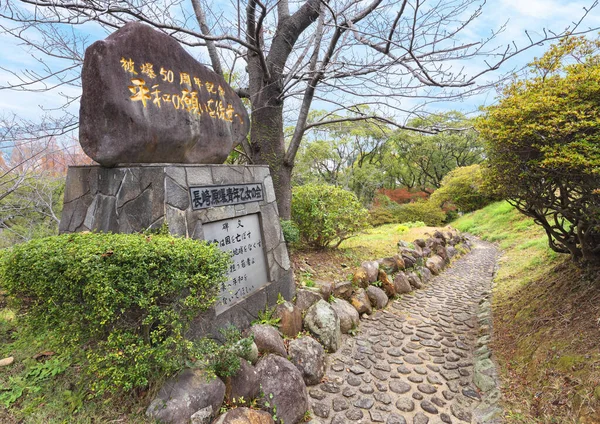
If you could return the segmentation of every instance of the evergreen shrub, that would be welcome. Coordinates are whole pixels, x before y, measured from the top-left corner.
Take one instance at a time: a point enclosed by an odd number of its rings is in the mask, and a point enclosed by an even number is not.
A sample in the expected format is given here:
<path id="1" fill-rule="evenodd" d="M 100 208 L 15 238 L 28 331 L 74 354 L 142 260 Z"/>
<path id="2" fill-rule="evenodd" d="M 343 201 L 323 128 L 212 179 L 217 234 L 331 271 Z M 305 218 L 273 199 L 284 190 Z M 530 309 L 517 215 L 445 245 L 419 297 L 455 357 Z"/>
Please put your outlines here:
<path id="1" fill-rule="evenodd" d="M 162 235 L 77 233 L 36 239 L 9 249 L 0 258 L 0 286 L 16 299 L 25 313 L 24 318 L 32 328 L 49 328 L 61 334 L 64 347 L 79 355 L 82 345 L 88 362 L 84 370 L 92 382 L 91 387 L 97 394 L 146 387 L 150 377 L 172 373 L 183 365 L 193 347 L 191 342 L 185 339 L 185 333 L 194 317 L 214 304 L 217 299 L 219 284 L 225 281 L 230 258 L 215 246 L 193 240 Z"/>

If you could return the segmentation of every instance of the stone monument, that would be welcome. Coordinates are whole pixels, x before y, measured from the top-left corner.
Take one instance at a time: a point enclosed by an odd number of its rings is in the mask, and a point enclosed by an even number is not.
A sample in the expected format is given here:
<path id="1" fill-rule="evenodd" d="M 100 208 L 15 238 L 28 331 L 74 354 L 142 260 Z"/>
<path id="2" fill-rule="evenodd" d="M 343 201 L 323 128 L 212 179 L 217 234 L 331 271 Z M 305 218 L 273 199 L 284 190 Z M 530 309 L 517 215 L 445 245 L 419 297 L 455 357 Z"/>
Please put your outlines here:
<path id="1" fill-rule="evenodd" d="M 191 331 L 193 337 L 215 332 L 228 323 L 244 328 L 267 306 L 275 305 L 279 292 L 288 300 L 293 297 L 295 289 L 286 247 L 280 226 L 273 184 L 268 167 L 221 165 L 236 144 L 247 135 L 249 124 L 247 113 L 241 101 L 224 79 L 196 61 L 172 38 L 139 23 L 129 23 L 106 39 L 92 44 L 86 51 L 82 75 L 82 94 L 80 114 L 80 142 L 85 152 L 101 166 L 73 166 L 68 170 L 60 232 L 97 231 L 132 233 L 160 227 L 166 221 L 171 234 L 217 243 L 222 250 L 231 252 L 233 263 L 230 268 L 228 283 L 222 284 L 218 304 L 208 312 L 197 318 Z"/>

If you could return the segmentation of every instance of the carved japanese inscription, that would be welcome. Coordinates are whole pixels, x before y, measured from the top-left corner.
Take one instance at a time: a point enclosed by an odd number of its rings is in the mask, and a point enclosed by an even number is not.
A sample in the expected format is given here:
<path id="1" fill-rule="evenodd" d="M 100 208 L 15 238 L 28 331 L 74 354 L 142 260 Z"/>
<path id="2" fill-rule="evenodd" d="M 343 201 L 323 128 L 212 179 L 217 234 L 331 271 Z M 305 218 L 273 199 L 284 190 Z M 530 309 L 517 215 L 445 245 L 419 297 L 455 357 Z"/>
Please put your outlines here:
<path id="1" fill-rule="evenodd" d="M 247 112 L 240 99 L 223 78 L 199 63 L 171 37 L 139 23 L 129 23 L 104 40 L 92 44 L 86 51 L 82 76 L 83 89 L 80 112 L 80 142 L 85 152 L 93 159 L 105 166 L 127 163 L 222 163 L 231 151 L 247 134 L 249 127 Z"/>
<path id="2" fill-rule="evenodd" d="M 193 210 L 205 209 L 210 207 L 225 206 L 252 202 L 256 202 L 264 200 L 264 191 L 261 183 L 254 183 L 252 184 L 241 184 L 221 186 L 190 187 L 191 202 Z"/>
<path id="3" fill-rule="evenodd" d="M 229 268 L 228 281 L 221 285 L 219 299 L 215 309 L 217 315 L 223 312 L 267 284 L 268 280 L 267 270 L 258 214 L 249 214 L 241 217 L 208 223 L 203 226 L 205 240 L 216 243 L 220 249 L 231 253 L 233 262 Z"/>

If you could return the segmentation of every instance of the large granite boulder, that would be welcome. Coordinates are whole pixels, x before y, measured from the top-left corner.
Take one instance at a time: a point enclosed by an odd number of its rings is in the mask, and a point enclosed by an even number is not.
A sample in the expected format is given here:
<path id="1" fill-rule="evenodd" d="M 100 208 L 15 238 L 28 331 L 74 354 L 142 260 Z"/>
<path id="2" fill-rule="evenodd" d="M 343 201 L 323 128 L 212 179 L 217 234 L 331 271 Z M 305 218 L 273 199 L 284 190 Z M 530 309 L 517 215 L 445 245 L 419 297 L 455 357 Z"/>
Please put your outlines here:
<path id="1" fill-rule="evenodd" d="M 411 272 L 407 272 L 406 275 L 408 279 L 411 286 L 416 289 L 421 289 L 423 286 L 421 279 L 419 277 L 416 272 L 412 271 Z"/>
<path id="2" fill-rule="evenodd" d="M 82 93 L 80 111 L 79 140 L 86 154 L 103 166 L 113 166 L 120 163 L 223 163 L 235 145 L 245 137 L 249 129 L 249 120 L 243 103 L 223 78 L 198 62 L 173 38 L 140 23 L 129 22 L 104 40 L 93 43 L 86 51 L 82 73 Z"/>
<path id="3" fill-rule="evenodd" d="M 254 335 L 254 341 L 256 344 L 260 353 L 274 353 L 281 356 L 286 357 L 287 354 L 283 340 L 278 330 L 269 325 L 257 324 L 249 328 L 250 333 Z"/>
<path id="4" fill-rule="evenodd" d="M 354 290 L 352 282 L 348 281 L 339 281 L 335 283 L 332 294 L 336 297 L 348 300 L 351 296 Z"/>
<path id="5" fill-rule="evenodd" d="M 363 267 L 361 265 L 354 273 L 352 279 L 352 284 L 357 287 L 364 288 L 368 287 L 369 283 L 370 283 L 368 274 L 367 270 Z"/>
<path id="6" fill-rule="evenodd" d="M 396 295 L 396 290 L 393 281 L 387 273 L 382 269 L 380 269 L 378 278 L 381 284 L 381 286 L 383 290 L 387 296 L 392 297 Z"/>
<path id="7" fill-rule="evenodd" d="M 280 319 L 279 324 L 279 331 L 285 336 L 292 338 L 302 331 L 302 311 L 290 302 L 287 301 L 277 305 L 274 312 L 274 316 Z"/>
<path id="8" fill-rule="evenodd" d="M 347 334 L 352 329 L 357 327 L 360 321 L 359 315 L 357 311 L 348 301 L 341 299 L 335 298 L 330 305 L 336 313 L 340 321 L 340 329 L 343 334 Z"/>
<path id="9" fill-rule="evenodd" d="M 296 306 L 300 311 L 301 315 L 311 306 L 315 303 L 323 298 L 318 290 L 304 289 L 298 289 L 296 293 Z"/>
<path id="10" fill-rule="evenodd" d="M 371 303 L 365 290 L 363 289 L 357 289 L 350 299 L 351 304 L 357 311 L 361 316 L 363 313 L 372 314 L 373 311 Z"/>
<path id="11" fill-rule="evenodd" d="M 277 418 L 287 424 L 294 424 L 300 422 L 308 408 L 308 397 L 306 387 L 301 373 L 291 362 L 284 358 L 274 355 L 267 355 L 259 361 L 256 368 L 260 378 L 260 383 L 263 395 L 262 402 L 264 408 L 270 412 L 276 411 Z"/>
<path id="12" fill-rule="evenodd" d="M 385 292 L 381 289 L 375 286 L 369 286 L 366 290 L 367 295 L 372 305 L 379 309 L 384 309 L 388 302 L 388 297 Z"/>
<path id="13" fill-rule="evenodd" d="M 378 273 L 379 269 L 379 265 L 378 261 L 366 261 L 361 264 L 362 265 L 360 266 L 366 270 L 369 282 L 370 283 L 377 281 Z"/>
<path id="14" fill-rule="evenodd" d="M 226 378 L 224 382 L 226 386 L 225 399 L 231 403 L 234 399 L 238 399 L 242 398 L 248 402 L 258 396 L 260 391 L 258 374 L 255 368 L 245 360 L 241 358 L 240 363 L 240 368 L 234 376 Z"/>
<path id="15" fill-rule="evenodd" d="M 321 342 L 326 350 L 330 352 L 336 352 L 341 345 L 341 336 L 340 321 L 335 311 L 330 304 L 321 299 L 309 308 L 306 313 L 304 320 L 305 327 Z"/>
<path id="16" fill-rule="evenodd" d="M 219 418 L 212 423 L 214 424 L 274 424 L 274 421 L 271 415 L 267 412 L 243 407 L 239 407 L 228 411 L 224 414 L 218 417 Z"/>
<path id="17" fill-rule="evenodd" d="M 192 416 L 197 412 L 204 409 L 203 414 L 209 417 L 217 415 L 224 399 L 226 387 L 220 379 L 216 378 L 209 380 L 204 372 L 198 369 L 186 369 L 177 376 L 164 383 L 157 396 L 146 410 L 146 415 L 163 423 L 170 424 L 188 424 Z"/>
<path id="18" fill-rule="evenodd" d="M 408 293 L 412 291 L 412 288 L 408 279 L 405 273 L 403 272 L 399 272 L 395 275 L 394 280 L 394 284 L 397 294 L 403 294 Z"/>
<path id="19" fill-rule="evenodd" d="M 443 258 L 437 255 L 435 255 L 427 259 L 425 266 L 430 270 L 432 274 L 437 275 L 439 274 L 444 267 L 445 266 L 445 262 Z"/>
<path id="20" fill-rule="evenodd" d="M 302 374 L 306 386 L 318 384 L 321 380 L 325 373 L 325 361 L 326 357 L 325 352 L 321 344 L 311 337 L 306 336 L 291 340 L 289 346 L 289 353 L 291 361 Z"/>

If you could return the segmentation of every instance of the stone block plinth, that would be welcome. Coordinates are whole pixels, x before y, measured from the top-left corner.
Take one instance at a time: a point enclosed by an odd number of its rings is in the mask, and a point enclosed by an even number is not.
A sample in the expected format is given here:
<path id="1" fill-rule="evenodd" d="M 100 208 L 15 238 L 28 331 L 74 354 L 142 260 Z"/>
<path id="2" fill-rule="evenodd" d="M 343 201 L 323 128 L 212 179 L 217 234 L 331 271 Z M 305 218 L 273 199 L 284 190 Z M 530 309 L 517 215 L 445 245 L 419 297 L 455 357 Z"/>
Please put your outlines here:
<path id="1" fill-rule="evenodd" d="M 171 234 L 218 243 L 221 249 L 231 252 L 233 259 L 227 284 L 222 286 L 219 304 L 195 320 L 191 333 L 192 338 L 211 333 L 217 335 L 217 330 L 227 324 L 233 324 L 240 328 L 246 328 L 265 307 L 275 305 L 279 292 L 289 301 L 295 294 L 292 271 L 280 224 L 273 185 L 268 166 L 150 164 L 106 168 L 99 166 L 78 166 L 69 168 L 65 192 L 63 213 L 59 229 L 61 233 L 91 231 L 130 233 L 159 228 L 166 222 Z"/>

